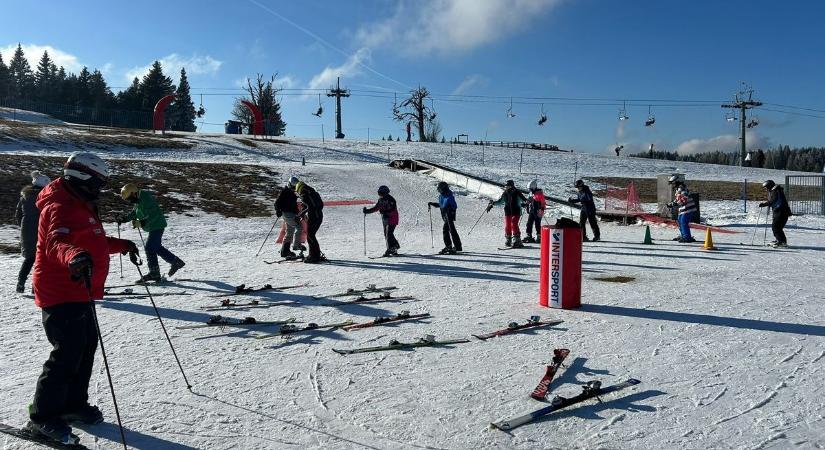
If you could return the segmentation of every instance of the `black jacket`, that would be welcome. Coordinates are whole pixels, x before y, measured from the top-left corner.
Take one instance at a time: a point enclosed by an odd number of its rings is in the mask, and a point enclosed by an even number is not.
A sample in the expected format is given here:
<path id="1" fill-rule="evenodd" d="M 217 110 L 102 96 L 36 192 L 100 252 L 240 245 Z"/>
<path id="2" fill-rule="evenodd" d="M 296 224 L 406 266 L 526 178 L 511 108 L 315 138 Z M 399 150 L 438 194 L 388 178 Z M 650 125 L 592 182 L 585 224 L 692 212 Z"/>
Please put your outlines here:
<path id="1" fill-rule="evenodd" d="M 572 203 L 580 203 L 584 212 L 589 215 L 595 214 L 596 208 L 592 192 L 588 186 L 584 185 L 582 189 L 577 194 L 577 198 L 571 198 L 570 201 Z"/>
<path id="2" fill-rule="evenodd" d="M 300 198 L 305 208 L 301 211 L 301 215 L 305 213 L 309 218 L 321 218 L 323 215 L 323 202 L 319 194 L 313 188 L 308 185 L 301 183 L 300 187 L 297 192 L 298 197 Z"/>
<path id="3" fill-rule="evenodd" d="M 276 214 L 279 218 L 284 212 L 298 214 L 297 200 L 297 196 L 293 190 L 289 188 L 285 188 L 281 190 L 275 204 Z"/>
<path id="4" fill-rule="evenodd" d="M 21 240 L 21 254 L 26 258 L 34 258 L 35 254 L 38 237 L 38 227 L 40 212 L 35 205 L 37 198 L 42 188 L 29 185 L 23 188 L 20 194 L 20 198 L 15 211 L 15 221 L 21 228 L 20 236 Z"/>
<path id="5" fill-rule="evenodd" d="M 504 202 L 504 209 L 505 215 L 512 216 L 521 216 L 522 205 L 526 203 L 527 199 L 519 190 L 514 187 L 507 186 L 499 200 Z"/>
<path id="6" fill-rule="evenodd" d="M 784 193 L 784 189 L 780 185 L 775 185 L 769 192 L 769 198 L 767 202 L 760 203 L 760 207 L 768 206 L 772 208 L 774 215 L 779 214 L 785 214 L 790 215 L 791 211 L 786 197 Z"/>

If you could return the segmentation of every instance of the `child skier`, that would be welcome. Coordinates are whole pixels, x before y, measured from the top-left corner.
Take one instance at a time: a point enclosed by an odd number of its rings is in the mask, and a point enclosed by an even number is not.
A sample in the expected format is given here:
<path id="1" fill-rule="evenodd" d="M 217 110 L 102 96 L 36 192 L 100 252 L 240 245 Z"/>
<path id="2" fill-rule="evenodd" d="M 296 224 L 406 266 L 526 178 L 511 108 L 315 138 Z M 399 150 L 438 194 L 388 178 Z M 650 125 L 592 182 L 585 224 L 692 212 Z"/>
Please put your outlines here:
<path id="1" fill-rule="evenodd" d="M 18 274 L 18 280 L 16 288 L 16 293 L 24 293 L 26 280 L 34 264 L 38 237 L 38 231 L 39 211 L 35 204 L 39 193 L 50 182 L 49 178 L 37 171 L 31 172 L 32 182 L 21 190 L 20 196 L 15 213 L 15 221 L 20 227 L 20 242 L 21 254 L 24 259 Z"/>
<path id="2" fill-rule="evenodd" d="M 596 214 L 596 208 L 592 192 L 589 187 L 584 183 L 581 178 L 574 183 L 578 193 L 576 198 L 571 197 L 568 201 L 575 204 L 578 203 L 582 204 L 579 221 L 582 232 L 583 241 L 586 242 L 590 241 L 586 232 L 586 223 L 589 222 L 594 236 L 593 241 L 600 241 L 600 231 Z"/>
<path id="3" fill-rule="evenodd" d="M 772 210 L 772 230 L 775 240 L 771 245 L 775 247 L 787 247 L 787 239 L 783 229 L 792 213 L 782 187 L 778 185 L 772 180 L 767 180 L 762 184 L 769 196 L 768 201 L 759 204 L 760 207 L 770 207 Z"/>
<path id="4" fill-rule="evenodd" d="M 674 175 L 669 179 L 669 183 L 675 186 L 674 202 L 670 203 L 666 206 L 671 207 L 678 206 L 678 221 L 680 232 L 680 236 L 675 239 L 673 239 L 681 243 L 691 243 L 696 241 L 692 236 L 689 224 L 693 221 L 693 217 L 697 209 L 692 196 L 685 183 L 681 181 L 678 177 Z"/>
<path id="5" fill-rule="evenodd" d="M 116 253 L 138 253 L 137 246 L 131 241 L 107 237 L 97 211 L 97 202 L 101 189 L 107 182 L 109 173 L 107 164 L 94 153 L 73 153 L 64 166 L 63 176 L 47 185 L 38 196 L 36 206 L 40 211 L 37 248 L 33 279 L 35 303 L 42 311 L 42 322 L 48 340 L 53 348 L 37 382 L 34 398 L 29 408 L 30 419 L 27 428 L 32 432 L 62 443 L 77 444 L 77 436 L 73 435 L 69 422 L 96 424 L 103 422 L 103 415 L 97 407 L 89 404 L 88 388 L 93 369 L 98 338 L 91 301 L 102 298 L 109 269 L 109 255 Z"/>
<path id="6" fill-rule="evenodd" d="M 162 239 L 167 224 L 164 214 L 151 192 L 144 190 L 140 190 L 134 183 L 128 183 L 121 188 L 121 198 L 135 206 L 129 213 L 118 218 L 118 223 L 123 223 L 131 221 L 135 228 L 140 227 L 149 234 L 145 242 L 145 248 L 148 271 L 137 283 L 144 283 L 152 281 L 162 281 L 158 260 L 158 256 L 171 265 L 167 275 L 171 277 L 180 269 L 185 266 L 185 262 L 163 246 Z"/>
<path id="7" fill-rule="evenodd" d="M 504 202 L 505 224 L 505 235 L 506 239 L 505 244 L 507 247 L 522 248 L 523 246 L 520 236 L 519 224 L 522 206 L 527 200 L 525 196 L 515 187 L 513 180 L 506 180 L 504 191 L 499 199 L 495 201 L 491 201 L 486 209 L 487 213 L 491 210 L 495 204 Z"/>
<path id="8" fill-rule="evenodd" d="M 299 213 L 299 218 L 307 220 L 307 240 L 309 255 L 304 259 L 304 263 L 315 264 L 327 261 L 321 252 L 319 243 L 317 239 L 316 235 L 323 221 L 323 202 L 319 194 L 310 186 L 294 177 L 288 182 L 293 188 L 303 204 L 303 208 Z"/>
<path id="9" fill-rule="evenodd" d="M 442 233 L 445 247 L 438 253 L 443 254 L 453 254 L 462 251 L 462 244 L 455 226 L 457 206 L 454 196 L 447 183 L 442 181 L 437 184 L 437 190 L 439 194 L 439 201 L 427 203 L 429 208 L 435 207 L 440 209 L 441 215 L 444 222 Z"/>
<path id="10" fill-rule="evenodd" d="M 301 251 L 305 249 L 301 244 L 300 240 L 301 232 L 300 220 L 298 214 L 297 197 L 294 191 L 289 185 L 285 188 L 278 188 L 276 191 L 277 198 L 275 203 L 276 217 L 283 217 L 286 229 L 280 253 L 281 258 L 294 259 L 299 257 L 289 249 Z M 297 185 L 297 178 L 293 177 L 289 180 Z"/>
<path id="11" fill-rule="evenodd" d="M 541 239 L 541 223 L 546 207 L 546 199 L 543 193 L 542 189 L 538 188 L 536 179 L 529 183 L 529 189 L 531 194 L 527 201 L 527 211 L 528 215 L 526 233 L 527 235 L 522 242 L 526 243 L 540 243 Z M 536 234 L 536 238 L 534 239 L 531 231 L 535 228 Z"/>
<path id="12" fill-rule="evenodd" d="M 373 213 L 377 211 L 381 214 L 386 244 L 387 248 L 383 256 L 392 256 L 397 255 L 397 250 L 401 248 L 394 235 L 394 231 L 399 222 L 399 216 L 396 201 L 390 194 L 390 189 L 383 185 L 378 188 L 379 201 L 371 208 L 364 207 L 363 210 L 364 215 Z"/>

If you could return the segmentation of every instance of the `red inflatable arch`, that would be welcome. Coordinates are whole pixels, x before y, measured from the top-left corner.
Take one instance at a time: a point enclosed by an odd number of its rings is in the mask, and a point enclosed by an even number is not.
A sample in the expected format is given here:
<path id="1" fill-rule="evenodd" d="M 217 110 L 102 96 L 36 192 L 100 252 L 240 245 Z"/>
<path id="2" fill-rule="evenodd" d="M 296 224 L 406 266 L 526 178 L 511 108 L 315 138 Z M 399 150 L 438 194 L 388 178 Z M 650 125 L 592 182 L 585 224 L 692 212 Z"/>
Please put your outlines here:
<path id="1" fill-rule="evenodd" d="M 252 134 L 255 135 L 264 135 L 264 129 L 263 118 L 259 108 L 254 104 L 250 102 L 245 100 L 241 100 L 241 103 L 248 108 L 253 115 Z"/>
<path id="2" fill-rule="evenodd" d="M 153 130 L 159 130 L 163 131 L 165 128 L 165 111 L 169 104 L 174 101 L 176 97 L 174 94 L 170 94 L 163 97 L 157 102 L 154 108 L 153 119 Z"/>

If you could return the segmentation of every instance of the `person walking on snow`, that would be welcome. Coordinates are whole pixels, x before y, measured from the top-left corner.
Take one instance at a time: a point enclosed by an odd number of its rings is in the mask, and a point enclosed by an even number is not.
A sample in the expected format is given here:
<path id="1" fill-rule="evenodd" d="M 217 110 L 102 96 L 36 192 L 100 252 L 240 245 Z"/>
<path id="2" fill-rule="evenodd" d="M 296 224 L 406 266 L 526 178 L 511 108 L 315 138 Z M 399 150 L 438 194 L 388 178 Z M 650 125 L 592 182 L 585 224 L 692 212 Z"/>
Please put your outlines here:
<path id="1" fill-rule="evenodd" d="M 363 207 L 363 214 L 371 214 L 377 211 L 381 214 L 385 239 L 387 248 L 383 256 L 390 256 L 397 255 L 397 250 L 400 249 L 400 245 L 394 235 L 394 231 L 399 222 L 399 216 L 396 201 L 390 194 L 390 189 L 383 185 L 378 188 L 379 201 L 371 208 Z"/>
<path id="2" fill-rule="evenodd" d="M 762 185 L 768 194 L 768 200 L 759 204 L 760 207 L 770 207 L 772 210 L 772 231 L 775 238 L 771 245 L 775 247 L 787 247 L 787 239 L 784 232 L 784 228 L 789 218 L 792 214 L 786 197 L 783 188 L 775 183 L 773 180 L 766 180 Z"/>
<path id="3" fill-rule="evenodd" d="M 443 239 L 445 247 L 438 253 L 443 254 L 454 254 L 462 251 L 462 244 L 455 226 L 457 206 L 454 196 L 447 183 L 442 181 L 437 184 L 437 190 L 439 194 L 439 202 L 428 202 L 428 208 L 436 207 L 440 209 L 441 215 L 444 222 L 442 230 Z"/>
<path id="4" fill-rule="evenodd" d="M 519 227 L 522 205 L 527 202 L 526 198 L 515 186 L 513 180 L 507 180 L 502 195 L 498 200 L 490 202 L 486 210 L 488 212 L 493 208 L 494 204 L 504 203 L 505 224 L 505 235 L 506 239 L 505 244 L 507 247 L 522 248 L 523 246 L 520 236 L 520 225 Z"/>
<path id="5" fill-rule="evenodd" d="M 546 199 L 543 193 L 542 189 L 538 188 L 536 179 L 529 183 L 529 190 L 531 194 L 528 198 L 527 203 L 527 210 L 528 216 L 526 230 L 527 235 L 523 241 L 525 243 L 540 243 L 541 239 L 541 222 L 545 212 L 546 206 Z M 536 233 L 536 239 L 533 238 L 532 233 L 533 228 Z"/>
<path id="6" fill-rule="evenodd" d="M 587 237 L 586 224 L 588 221 L 594 236 L 592 241 L 600 241 L 600 231 L 596 214 L 596 208 L 594 198 L 592 192 L 582 179 L 575 181 L 575 186 L 578 192 L 576 197 L 572 197 L 567 200 L 574 204 L 581 204 L 580 218 L 579 222 L 582 232 L 583 241 L 587 242 L 591 240 Z"/>
<path id="7" fill-rule="evenodd" d="M 42 311 L 42 323 L 48 340 L 53 347 L 37 383 L 33 401 L 29 408 L 30 420 L 27 427 L 30 431 L 59 442 L 68 443 L 75 441 L 69 422 L 96 424 L 103 422 L 103 415 L 97 407 L 89 404 L 88 388 L 93 367 L 98 340 L 91 301 L 102 298 L 109 267 L 109 254 L 128 253 L 136 259 L 138 247 L 131 241 L 107 237 L 99 216 L 97 202 L 101 189 L 107 182 L 109 173 L 107 164 L 94 153 L 72 153 L 64 167 L 64 175 L 48 184 L 39 195 L 36 204 L 40 212 L 37 253 L 34 267 L 33 284 L 36 304 Z"/>
<path id="8" fill-rule="evenodd" d="M 295 177 L 291 177 L 287 188 L 279 188 L 276 192 L 277 198 L 275 203 L 276 217 L 283 217 L 286 229 L 280 253 L 281 258 L 293 259 L 299 257 L 290 249 L 302 252 L 306 249 L 301 243 L 301 228 L 297 203 L 297 196 L 292 188 L 299 180 Z"/>
<path id="9" fill-rule="evenodd" d="M 145 243 L 145 249 L 148 271 L 137 283 L 156 282 L 162 280 L 158 260 L 158 255 L 171 266 L 167 274 L 170 278 L 180 269 L 185 266 L 185 262 L 163 246 L 162 239 L 167 223 L 163 212 L 152 193 L 147 190 L 139 189 L 134 183 L 126 183 L 121 190 L 122 199 L 134 205 L 132 211 L 117 218 L 118 223 L 123 223 L 131 221 L 135 229 L 139 227 L 148 233 Z"/>
<path id="10" fill-rule="evenodd" d="M 327 260 L 322 253 L 316 235 L 323 221 L 323 202 L 319 194 L 310 186 L 294 177 L 290 181 L 290 185 L 294 184 L 293 188 L 303 204 L 303 208 L 299 214 L 300 218 L 307 220 L 307 241 L 309 254 L 304 260 L 305 263 L 316 264 Z"/>
<path id="11" fill-rule="evenodd" d="M 19 200 L 15 212 L 15 222 L 20 228 L 20 244 L 21 254 L 24 259 L 18 274 L 18 280 L 16 288 L 16 293 L 23 293 L 25 289 L 25 283 L 34 264 L 37 244 L 38 223 L 40 213 L 35 204 L 39 193 L 50 182 L 49 178 L 36 170 L 31 173 L 32 183 L 21 190 Z"/>
<path id="12" fill-rule="evenodd" d="M 666 206 L 671 207 L 678 206 L 678 222 L 681 235 L 674 240 L 683 243 L 691 243 L 696 241 L 691 234 L 690 225 L 697 210 L 695 202 L 685 183 L 681 181 L 678 177 L 674 175 L 669 179 L 669 183 L 675 186 L 675 200 Z"/>

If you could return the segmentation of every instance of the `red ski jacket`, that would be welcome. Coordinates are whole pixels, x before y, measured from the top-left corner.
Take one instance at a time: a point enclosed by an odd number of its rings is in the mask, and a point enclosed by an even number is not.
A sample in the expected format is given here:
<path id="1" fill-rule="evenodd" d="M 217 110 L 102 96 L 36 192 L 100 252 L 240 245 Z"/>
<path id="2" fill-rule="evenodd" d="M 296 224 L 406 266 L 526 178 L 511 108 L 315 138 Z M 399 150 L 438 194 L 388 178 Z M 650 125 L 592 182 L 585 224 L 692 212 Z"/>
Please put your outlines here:
<path id="1" fill-rule="evenodd" d="M 93 299 L 101 299 L 109 268 L 109 254 L 126 252 L 130 241 L 107 237 L 94 206 L 70 192 L 64 179 L 57 179 L 45 187 L 39 195 L 36 204 L 41 213 L 38 229 L 38 243 L 33 274 L 33 286 L 36 305 L 42 309 L 64 303 L 89 302 L 89 296 L 83 281 L 71 279 L 68 267 L 70 261 L 81 252 L 88 252 L 93 260 L 92 283 Z"/>

